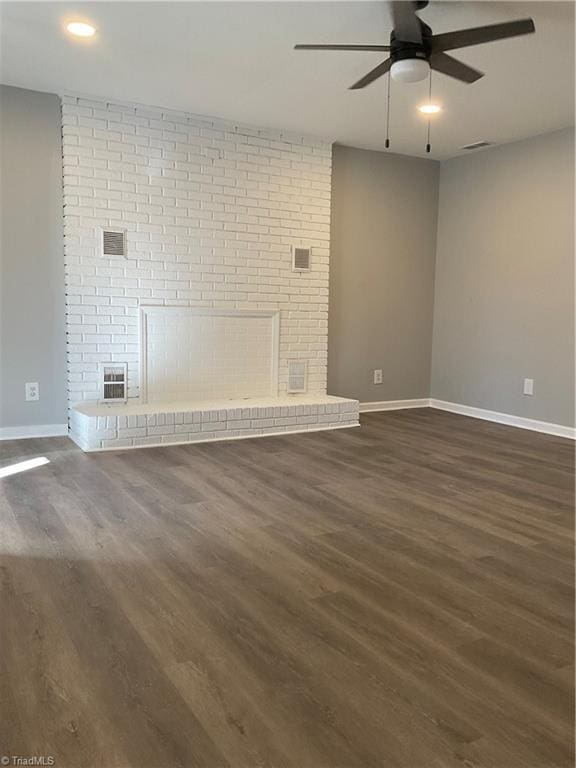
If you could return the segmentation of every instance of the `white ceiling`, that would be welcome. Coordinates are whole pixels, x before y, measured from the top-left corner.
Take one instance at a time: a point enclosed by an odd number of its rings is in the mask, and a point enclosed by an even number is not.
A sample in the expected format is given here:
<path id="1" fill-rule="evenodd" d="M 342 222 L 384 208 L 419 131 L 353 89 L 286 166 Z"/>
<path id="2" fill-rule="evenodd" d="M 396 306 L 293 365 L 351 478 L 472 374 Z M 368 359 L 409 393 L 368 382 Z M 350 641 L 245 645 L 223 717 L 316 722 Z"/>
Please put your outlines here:
<path id="1" fill-rule="evenodd" d="M 114 2 L 0 2 L 0 80 L 10 85 L 58 93 L 71 91 L 233 119 L 254 125 L 295 130 L 358 147 L 384 149 L 386 78 L 360 91 L 348 91 L 348 86 L 380 62 L 383 54 L 362 52 L 297 52 L 292 49 L 296 42 L 389 43 L 390 16 L 383 2 Z M 433 95 L 445 108 L 432 124 L 432 157 L 441 159 L 461 154 L 460 146 L 483 139 L 501 144 L 574 124 L 574 6 L 572 2 L 433 2 L 420 14 L 436 33 L 482 24 L 532 16 L 537 34 L 453 52 L 467 63 L 485 72 L 485 78 L 469 86 L 440 75 L 433 77 Z M 425 156 L 426 123 L 415 107 L 427 97 L 427 83 L 392 85 L 391 152 Z M 99 32 L 90 42 L 73 40 L 63 32 L 63 22 L 72 18 L 92 20 Z"/>

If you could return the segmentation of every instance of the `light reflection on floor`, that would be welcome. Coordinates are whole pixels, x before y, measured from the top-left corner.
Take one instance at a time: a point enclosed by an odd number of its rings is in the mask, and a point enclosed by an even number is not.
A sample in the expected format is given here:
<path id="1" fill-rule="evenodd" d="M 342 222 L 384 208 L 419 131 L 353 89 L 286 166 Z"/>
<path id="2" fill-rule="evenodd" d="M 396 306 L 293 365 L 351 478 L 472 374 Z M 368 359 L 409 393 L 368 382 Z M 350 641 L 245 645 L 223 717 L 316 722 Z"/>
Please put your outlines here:
<path id="1" fill-rule="evenodd" d="M 43 457 L 38 457 L 24 461 L 18 462 L 4 467 L 0 467 L 0 479 L 48 464 L 50 462 L 48 458 L 41 456 Z"/>

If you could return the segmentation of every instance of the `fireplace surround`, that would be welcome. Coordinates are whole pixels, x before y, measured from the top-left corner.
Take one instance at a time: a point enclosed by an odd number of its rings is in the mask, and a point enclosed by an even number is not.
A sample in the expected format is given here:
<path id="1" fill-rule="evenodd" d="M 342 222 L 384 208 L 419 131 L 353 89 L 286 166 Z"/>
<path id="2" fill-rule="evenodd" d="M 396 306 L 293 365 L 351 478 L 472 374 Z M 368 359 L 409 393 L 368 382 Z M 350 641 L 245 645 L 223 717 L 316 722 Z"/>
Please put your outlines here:
<path id="1" fill-rule="evenodd" d="M 140 385 L 142 402 L 270 397 L 278 395 L 279 325 L 279 312 L 271 310 L 249 310 L 154 306 L 140 305 Z"/>

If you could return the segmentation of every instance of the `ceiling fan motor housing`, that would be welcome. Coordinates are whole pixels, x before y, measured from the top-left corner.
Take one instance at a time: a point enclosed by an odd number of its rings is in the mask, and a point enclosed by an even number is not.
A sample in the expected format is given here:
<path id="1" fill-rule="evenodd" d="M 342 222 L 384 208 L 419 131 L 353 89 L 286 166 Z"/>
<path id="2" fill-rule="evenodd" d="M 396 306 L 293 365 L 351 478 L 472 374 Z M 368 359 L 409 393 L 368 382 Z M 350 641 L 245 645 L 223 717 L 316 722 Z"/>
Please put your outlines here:
<path id="1" fill-rule="evenodd" d="M 422 31 L 422 42 L 420 43 L 402 40 L 398 39 L 393 30 L 390 37 L 390 58 L 392 63 L 407 59 L 422 59 L 428 61 L 431 54 L 431 45 L 432 31 L 430 27 L 420 20 Z"/>

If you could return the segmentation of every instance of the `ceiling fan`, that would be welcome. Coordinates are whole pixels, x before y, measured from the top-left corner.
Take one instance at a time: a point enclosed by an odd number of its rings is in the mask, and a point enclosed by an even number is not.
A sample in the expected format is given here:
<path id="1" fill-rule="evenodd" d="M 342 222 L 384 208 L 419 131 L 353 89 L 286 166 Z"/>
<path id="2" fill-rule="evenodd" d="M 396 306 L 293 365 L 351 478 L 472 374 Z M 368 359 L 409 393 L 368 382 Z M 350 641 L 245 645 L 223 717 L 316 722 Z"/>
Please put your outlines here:
<path id="1" fill-rule="evenodd" d="M 389 45 L 326 45 L 304 44 L 296 45 L 295 49 L 304 50 L 377 51 L 389 52 L 391 56 L 350 87 L 353 89 L 362 89 L 389 71 L 394 79 L 401 82 L 416 82 L 424 79 L 434 70 L 466 83 L 472 83 L 483 77 L 483 73 L 448 55 L 446 51 L 472 46 L 535 32 L 534 22 L 530 18 L 433 35 L 430 27 L 415 14 L 428 5 L 428 0 L 396 0 L 390 3 L 394 25 Z"/>

